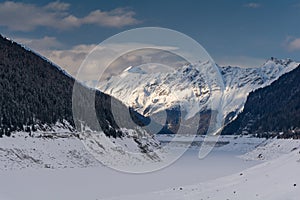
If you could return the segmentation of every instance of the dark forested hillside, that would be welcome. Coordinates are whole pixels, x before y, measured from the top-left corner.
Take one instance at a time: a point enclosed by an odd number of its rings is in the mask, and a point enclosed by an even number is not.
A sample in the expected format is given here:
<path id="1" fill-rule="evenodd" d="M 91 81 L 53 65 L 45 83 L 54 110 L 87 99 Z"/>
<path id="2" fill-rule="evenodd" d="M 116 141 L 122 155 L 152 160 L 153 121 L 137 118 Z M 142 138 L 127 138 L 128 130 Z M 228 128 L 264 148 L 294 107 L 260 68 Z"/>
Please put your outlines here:
<path id="1" fill-rule="evenodd" d="M 98 127 L 94 123 L 99 123 L 103 131 L 108 135 L 116 136 L 121 134 L 115 121 L 110 109 L 111 101 L 111 97 L 100 92 L 86 88 L 78 83 L 78 89 L 80 92 L 76 98 L 79 99 L 76 103 L 78 108 L 77 119 L 73 120 L 72 107 L 72 92 L 75 81 L 72 77 L 68 76 L 60 69 L 34 53 L 25 49 L 18 44 L 8 40 L 0 36 L 0 129 L 0 137 L 4 134 L 9 135 L 13 131 L 18 130 L 29 131 L 33 131 L 37 128 L 50 127 L 57 122 L 62 122 L 67 121 L 71 124 L 70 129 L 75 129 L 75 123 L 83 123 L 92 128 Z M 94 106 L 96 107 L 98 122 L 84 121 Z M 95 94 L 95 104 L 90 106 L 87 98 Z M 113 101 L 119 106 L 121 112 L 127 108 L 122 104 L 116 100 Z"/>
<path id="2" fill-rule="evenodd" d="M 296 134 L 299 129 L 300 125 L 300 65 L 297 68 L 281 77 L 269 86 L 262 88 L 250 93 L 246 102 L 243 112 L 238 115 L 237 119 L 232 122 L 225 127 L 222 133 L 225 134 L 237 134 L 246 133 L 263 135 L 266 134 L 283 132 L 284 134 L 288 134 L 292 133 Z"/>

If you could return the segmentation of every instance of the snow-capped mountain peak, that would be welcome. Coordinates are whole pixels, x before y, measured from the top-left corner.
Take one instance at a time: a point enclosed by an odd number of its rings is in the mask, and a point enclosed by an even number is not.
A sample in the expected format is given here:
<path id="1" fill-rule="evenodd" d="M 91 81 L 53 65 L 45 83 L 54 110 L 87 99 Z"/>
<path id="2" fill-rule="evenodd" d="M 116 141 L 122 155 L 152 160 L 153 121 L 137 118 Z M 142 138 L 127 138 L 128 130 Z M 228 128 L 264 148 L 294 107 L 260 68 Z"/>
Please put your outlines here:
<path id="1" fill-rule="evenodd" d="M 195 114 L 194 111 L 198 112 L 203 104 L 205 104 L 210 96 L 210 91 L 209 86 L 202 73 L 199 69 L 208 63 L 202 63 L 196 67 L 190 64 L 186 64 L 181 68 L 172 70 L 172 71 L 164 73 L 147 73 L 142 69 L 138 67 L 130 67 L 125 70 L 118 76 L 111 77 L 107 82 L 98 84 L 100 85 L 99 89 L 120 99 L 127 105 L 134 108 L 143 115 L 150 115 L 155 113 L 178 105 L 183 106 L 184 110 L 187 111 L 188 115 L 192 117 Z"/>
<path id="2" fill-rule="evenodd" d="M 217 75 L 213 74 L 209 62 L 203 62 L 194 64 L 187 64 L 181 67 L 165 73 L 148 73 L 139 67 L 130 67 L 123 71 L 120 75 L 111 77 L 107 82 L 101 82 L 98 88 L 102 91 L 115 97 L 121 100 L 128 106 L 132 107 L 142 114 L 149 116 L 155 113 L 180 105 L 185 114 L 186 119 L 193 117 L 197 113 L 203 110 L 207 109 L 207 104 L 208 100 L 213 100 L 220 96 L 214 96 L 215 92 L 223 90 L 216 80 Z M 222 101 L 221 112 L 224 118 L 233 119 L 243 108 L 249 93 L 259 88 L 267 86 L 284 74 L 296 68 L 300 64 L 289 59 L 283 60 L 272 58 L 264 63 L 261 67 L 253 68 L 245 68 L 226 66 L 228 67 L 217 67 L 220 73 L 221 79 L 224 85 L 224 88 Z"/>

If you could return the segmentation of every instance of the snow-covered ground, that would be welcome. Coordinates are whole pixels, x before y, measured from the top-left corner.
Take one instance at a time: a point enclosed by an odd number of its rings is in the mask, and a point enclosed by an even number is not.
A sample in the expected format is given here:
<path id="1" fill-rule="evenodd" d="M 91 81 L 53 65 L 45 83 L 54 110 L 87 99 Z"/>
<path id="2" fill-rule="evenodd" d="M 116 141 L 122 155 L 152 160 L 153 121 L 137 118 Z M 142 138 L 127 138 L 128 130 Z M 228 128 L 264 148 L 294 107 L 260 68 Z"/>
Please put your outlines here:
<path id="1" fill-rule="evenodd" d="M 20 133 L 20 135 L 15 135 L 12 137 L 8 137 L 0 138 L 0 171 L 5 171 L 25 169 L 31 169 L 50 168 L 54 169 L 65 168 L 72 168 L 85 167 L 100 166 L 100 163 L 92 156 L 86 150 L 79 139 L 69 134 L 58 134 L 58 136 L 53 138 L 49 138 L 45 137 L 41 138 L 39 136 L 33 137 L 25 136 Z"/>
<path id="2" fill-rule="evenodd" d="M 232 136 L 222 136 L 211 153 L 203 159 L 198 160 L 198 152 L 204 138 L 200 136 L 195 138 L 191 146 L 183 156 L 170 166 L 155 172 L 140 174 L 123 173 L 104 166 L 91 155 L 85 148 L 83 143 L 76 137 L 66 138 L 62 137 L 56 138 L 36 138 L 28 137 L 4 138 L 0 139 L 0 200 L 49 200 L 116 199 L 129 200 L 140 199 L 186 199 L 191 200 L 200 199 L 295 199 L 299 196 L 300 172 L 300 156 L 299 152 L 300 141 L 294 140 L 269 140 L 254 138 L 247 136 L 240 137 Z M 185 148 L 192 137 L 176 137 L 176 142 L 172 136 L 161 135 L 157 138 L 164 144 L 173 139 L 172 148 Z"/>
<path id="3" fill-rule="evenodd" d="M 185 199 L 189 200 L 208 199 L 214 199 L 219 200 L 223 199 L 250 200 L 258 199 L 263 200 L 298 200 L 300 195 L 300 173 L 299 169 L 300 165 L 300 158 L 299 141 L 296 142 L 279 140 L 266 145 L 264 149 L 255 150 L 246 156 L 255 155 L 260 152 L 270 153 L 273 156 L 279 156 L 276 152 L 278 148 L 274 148 L 274 145 L 278 145 L 283 146 L 279 152 L 280 155 L 283 149 L 285 151 L 290 149 L 291 145 L 285 145 L 291 142 L 298 147 L 292 147 L 292 152 L 282 155 L 275 159 L 263 163 L 237 173 L 214 180 L 201 183 L 196 185 L 175 187 L 167 190 L 140 195 L 126 196 L 115 198 L 110 198 L 115 200 L 119 199 L 126 200 L 138 200 L 142 199 L 147 200 L 161 199 L 168 200 L 180 200 Z"/>

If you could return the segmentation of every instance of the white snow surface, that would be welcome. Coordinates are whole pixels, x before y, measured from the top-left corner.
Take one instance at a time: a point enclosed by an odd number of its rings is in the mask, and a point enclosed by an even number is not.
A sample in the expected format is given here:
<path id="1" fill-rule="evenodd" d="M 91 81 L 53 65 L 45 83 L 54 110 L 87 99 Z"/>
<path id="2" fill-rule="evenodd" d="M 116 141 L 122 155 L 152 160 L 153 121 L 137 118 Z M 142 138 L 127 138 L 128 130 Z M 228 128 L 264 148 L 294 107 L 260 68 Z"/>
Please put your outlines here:
<path id="1" fill-rule="evenodd" d="M 170 187 L 177 187 L 183 184 L 190 184 L 209 180 L 239 171 L 262 161 L 244 161 L 236 157 L 239 153 L 228 151 L 219 151 L 217 147 L 214 152 L 204 160 L 197 159 L 198 149 L 196 144 L 181 158 L 173 164 L 166 168 L 156 172 L 141 174 L 130 174 L 117 171 L 104 166 L 93 157 L 79 138 L 62 135 L 53 138 L 43 137 L 30 137 L 20 133 L 14 137 L 0 139 L 0 145 L 2 149 L 0 152 L 0 199 L 21 200 L 51 200 L 55 199 L 67 200 L 98 199 L 115 196 L 141 193 L 145 193 Z M 121 160 L 126 159 L 122 154 L 118 154 L 108 147 L 109 144 L 103 137 L 100 142 L 107 151 L 103 159 L 107 159 L 106 162 Z M 252 143 L 252 147 L 262 142 L 260 139 L 233 139 L 233 137 L 223 138 L 222 141 L 239 141 L 241 147 L 245 141 Z M 189 141 L 192 137 L 188 136 L 177 139 L 178 144 L 174 143 L 173 149 L 185 147 L 182 141 Z M 204 137 L 197 137 L 197 141 L 202 142 Z M 130 148 L 136 149 L 134 142 Z M 130 141 L 124 141 L 122 141 L 129 145 Z M 220 169 L 220 163 L 224 163 Z"/>
<path id="2" fill-rule="evenodd" d="M 208 156 L 200 161 L 197 157 L 199 148 L 204 140 L 204 136 L 197 136 L 188 150 L 178 161 L 166 168 L 156 172 L 141 174 L 131 174 L 119 172 L 104 166 L 97 161 L 84 146 L 82 141 L 88 134 L 82 135 L 78 138 L 61 133 L 52 138 L 35 136 L 31 137 L 21 134 L 14 137 L 0 139 L 0 200 L 52 200 L 113 199 L 132 200 L 139 199 L 154 200 L 185 199 L 189 200 L 208 199 L 246 199 L 279 199 L 298 199 L 300 192 L 299 188 L 300 176 L 299 168 L 300 164 L 300 141 L 296 140 L 272 139 L 267 140 L 248 136 L 221 136 L 216 146 Z M 188 135 L 177 137 L 166 135 L 160 135 L 156 138 L 163 144 L 172 140 L 174 149 L 186 147 L 191 141 L 193 137 Z M 125 143 L 131 151 L 137 150 L 136 145 L 129 139 L 115 139 L 117 143 Z M 117 152 L 107 152 L 106 158 L 116 159 Z M 109 149 L 105 140 L 99 140 L 105 149 Z M 121 155 L 118 159 L 122 159 Z"/>
<path id="3" fill-rule="evenodd" d="M 275 139 L 271 139 L 267 140 L 261 144 L 256 148 L 254 150 L 250 151 L 245 154 L 240 156 L 240 158 L 247 160 L 270 160 L 278 158 L 283 155 L 287 154 L 293 151 L 296 151 L 300 149 L 300 140 L 288 139 L 279 139 L 281 140 Z"/>
<path id="4" fill-rule="evenodd" d="M 142 199 L 147 200 L 180 200 L 184 199 L 189 200 L 211 199 L 216 200 L 221 200 L 225 199 L 236 200 L 298 200 L 300 195 L 299 183 L 300 181 L 300 173 L 299 169 L 300 165 L 300 142 L 293 140 L 274 140 L 272 141 L 267 141 L 256 149 L 242 157 L 247 158 L 257 159 L 257 153 L 263 153 L 270 156 L 268 161 L 237 173 L 213 180 L 194 185 L 174 187 L 169 189 L 146 194 L 125 196 L 109 198 L 111 200 L 138 200 Z M 271 157 L 278 157 L 272 160 Z"/>
<path id="5" fill-rule="evenodd" d="M 134 67 L 131 66 L 125 70 L 120 75 L 111 77 L 108 81 L 103 81 L 98 84 L 98 89 L 117 98 L 125 104 L 134 108 L 142 114 L 149 115 L 179 105 L 186 114 L 185 119 L 192 117 L 198 112 L 209 107 L 208 102 L 220 97 L 219 93 L 223 90 L 223 95 L 221 108 L 221 112 L 224 118 L 231 112 L 236 112 L 232 117 L 233 119 L 237 113 L 241 112 L 246 101 L 247 97 L 250 92 L 262 87 L 269 85 L 274 81 L 284 74 L 296 68 L 300 64 L 289 59 L 283 60 L 272 58 L 260 67 L 256 68 L 224 67 L 216 66 L 221 75 L 222 84 L 216 80 L 217 76 L 207 62 L 186 65 L 181 68 L 172 71 L 159 73 L 147 73 L 138 66 Z"/>

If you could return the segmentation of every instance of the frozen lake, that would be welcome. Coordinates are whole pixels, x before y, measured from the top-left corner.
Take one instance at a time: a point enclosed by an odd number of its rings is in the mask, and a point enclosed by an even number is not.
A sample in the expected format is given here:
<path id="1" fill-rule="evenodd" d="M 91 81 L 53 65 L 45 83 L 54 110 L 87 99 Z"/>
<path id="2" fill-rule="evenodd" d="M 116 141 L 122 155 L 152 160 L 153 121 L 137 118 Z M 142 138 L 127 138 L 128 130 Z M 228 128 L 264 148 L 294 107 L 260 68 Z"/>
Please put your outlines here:
<path id="1" fill-rule="evenodd" d="M 173 164 L 159 171 L 143 174 L 131 174 L 119 172 L 103 166 L 99 167 L 64 169 L 29 169 L 5 171 L 0 171 L 0 194 L 8 200 L 72 200 L 83 200 L 81 199 L 93 200 L 116 196 L 144 193 L 185 185 L 195 184 L 201 182 L 214 179 L 232 174 L 258 164 L 258 161 L 245 161 L 236 156 L 243 154 L 247 149 L 243 150 L 243 144 L 245 148 L 255 147 L 256 141 L 252 144 L 244 144 L 245 140 L 238 140 L 238 141 L 213 150 L 207 157 L 201 160 L 198 159 L 198 149 L 195 147 L 188 149 L 184 155 Z"/>

